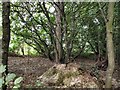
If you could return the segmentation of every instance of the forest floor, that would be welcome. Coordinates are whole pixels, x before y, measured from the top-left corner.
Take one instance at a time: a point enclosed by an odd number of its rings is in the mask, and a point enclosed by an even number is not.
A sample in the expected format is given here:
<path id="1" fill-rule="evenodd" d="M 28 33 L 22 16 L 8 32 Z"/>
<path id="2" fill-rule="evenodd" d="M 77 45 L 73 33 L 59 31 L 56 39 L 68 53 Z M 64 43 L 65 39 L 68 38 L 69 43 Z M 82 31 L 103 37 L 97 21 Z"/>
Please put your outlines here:
<path id="1" fill-rule="evenodd" d="M 46 58 L 38 57 L 9 57 L 8 68 L 9 66 L 9 71 L 10 73 L 14 73 L 18 76 L 22 76 L 24 79 L 22 86 L 26 88 L 28 88 L 32 87 L 36 85 L 35 82 L 36 82 L 38 77 L 40 76 L 51 67 L 56 64 L 53 62 L 52 62 Z M 89 69 L 95 64 L 95 61 L 93 60 L 88 59 L 84 58 L 79 58 L 77 59 L 73 62 L 79 64 L 86 69 L 90 70 Z M 118 81 L 120 82 L 120 77 L 118 73 L 119 72 L 117 66 L 114 73 L 114 78 Z M 102 71 L 101 75 L 102 74 L 104 77 L 105 75 L 105 71 Z"/>

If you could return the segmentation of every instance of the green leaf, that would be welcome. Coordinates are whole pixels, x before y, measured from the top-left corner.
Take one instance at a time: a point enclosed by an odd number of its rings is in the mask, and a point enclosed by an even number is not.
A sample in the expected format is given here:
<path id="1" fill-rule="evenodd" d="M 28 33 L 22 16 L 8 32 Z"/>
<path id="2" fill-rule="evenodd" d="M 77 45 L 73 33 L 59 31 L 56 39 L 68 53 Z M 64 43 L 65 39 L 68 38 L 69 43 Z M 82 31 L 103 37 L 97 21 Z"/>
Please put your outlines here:
<path id="1" fill-rule="evenodd" d="M 12 88 L 20 88 L 20 86 L 21 85 L 17 84 Z"/>
<path id="2" fill-rule="evenodd" d="M 4 78 L 2 78 L 4 77 L 0 78 L 0 88 L 1 88 L 4 82 Z"/>
<path id="3" fill-rule="evenodd" d="M 10 72 L 6 77 L 6 85 L 12 80 L 17 76 L 13 73 L 10 74 Z"/>
<path id="4" fill-rule="evenodd" d="M 4 65 L 5 66 L 1 65 L 0 66 L 0 73 L 2 73 L 6 71 L 6 66 Z"/>
<path id="5" fill-rule="evenodd" d="M 18 77 L 14 82 L 15 85 L 19 84 L 23 79 L 23 77 Z"/>

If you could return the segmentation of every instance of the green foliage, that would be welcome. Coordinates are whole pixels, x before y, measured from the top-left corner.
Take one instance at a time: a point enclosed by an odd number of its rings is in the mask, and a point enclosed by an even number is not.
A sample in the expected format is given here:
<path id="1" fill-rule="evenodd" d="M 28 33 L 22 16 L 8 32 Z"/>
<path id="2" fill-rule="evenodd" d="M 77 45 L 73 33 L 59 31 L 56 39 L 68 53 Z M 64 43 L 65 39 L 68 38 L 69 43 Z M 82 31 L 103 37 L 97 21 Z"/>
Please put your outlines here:
<path id="1" fill-rule="evenodd" d="M 4 83 L 4 77 L 1 77 L 0 80 L 0 89 Z"/>
<path id="2" fill-rule="evenodd" d="M 90 59 L 93 58 L 94 54 L 95 53 L 81 53 L 81 55 L 80 56 L 84 58 L 89 58 Z M 94 59 L 92 59 L 92 60 L 93 60 Z"/>
<path id="3" fill-rule="evenodd" d="M 15 85 L 19 84 L 23 79 L 22 77 L 18 77 L 14 82 Z"/>
<path id="4" fill-rule="evenodd" d="M 6 68 L 6 66 L 0 65 L 0 73 L 1 73 L 5 72 Z"/>
<path id="5" fill-rule="evenodd" d="M 1 89 L 3 85 L 5 85 L 9 86 L 11 81 L 12 83 L 14 80 L 14 83 L 12 87 L 13 88 L 20 88 L 20 84 L 23 80 L 23 78 L 21 77 L 16 78 L 16 75 L 13 73 L 8 73 L 7 75 L 0 77 L 0 87 Z M 4 73 L 6 69 L 6 66 L 2 65 L 0 65 L 0 74 Z M 11 87 L 11 86 L 10 85 L 10 87 Z"/>
<path id="6" fill-rule="evenodd" d="M 6 83 L 4 84 L 8 85 L 9 82 L 13 80 L 16 76 L 14 73 L 10 73 L 12 74 L 8 73 L 7 77 L 6 75 L 6 81 L 5 79 Z"/>
<path id="7" fill-rule="evenodd" d="M 41 54 L 42 56 L 51 57 L 49 56 L 54 57 L 55 55 L 55 43 L 56 37 L 55 30 L 54 30 L 56 26 L 55 13 L 54 7 L 55 5 L 48 2 L 44 3 L 39 3 L 35 2 L 37 3 L 14 3 L 12 4 L 11 13 L 11 23 L 12 37 L 10 45 L 10 51 L 15 52 L 21 47 L 23 42 L 25 43 L 34 49 L 34 51 L 30 49 L 30 55 Z M 65 17 L 63 17 L 63 19 L 65 18 L 67 23 L 67 26 L 66 35 L 64 29 L 65 22 L 63 20 L 62 25 L 63 30 L 62 33 L 62 43 L 61 43 L 64 54 L 62 55 L 65 55 L 67 51 L 66 46 L 68 47 L 71 58 L 72 57 L 76 56 L 76 54 L 86 53 L 93 52 L 96 54 L 98 53 L 102 56 L 105 57 L 106 51 L 106 39 L 105 24 L 104 19 L 101 13 L 100 8 L 102 8 L 104 12 L 105 16 L 107 13 L 106 14 L 107 7 L 107 3 L 101 3 L 101 7 L 96 3 L 88 2 L 84 3 L 79 3 L 73 2 L 75 3 L 69 2 L 65 2 L 64 5 L 64 11 Z M 117 40 L 119 36 L 119 34 L 117 34 L 115 40 L 116 38 L 116 44 L 118 48 L 119 48 L 117 42 L 120 40 Z M 119 26 L 119 25 L 118 21 L 115 26 Z M 119 27 L 118 29 L 115 28 L 117 32 L 116 33 L 119 31 Z M 116 22 L 116 20 L 118 16 L 114 18 Z M 117 13 L 115 12 L 116 15 L 119 15 L 117 11 Z M 119 49 L 115 49 L 118 50 L 120 50 Z M 68 43 L 65 42 L 67 41 Z"/>

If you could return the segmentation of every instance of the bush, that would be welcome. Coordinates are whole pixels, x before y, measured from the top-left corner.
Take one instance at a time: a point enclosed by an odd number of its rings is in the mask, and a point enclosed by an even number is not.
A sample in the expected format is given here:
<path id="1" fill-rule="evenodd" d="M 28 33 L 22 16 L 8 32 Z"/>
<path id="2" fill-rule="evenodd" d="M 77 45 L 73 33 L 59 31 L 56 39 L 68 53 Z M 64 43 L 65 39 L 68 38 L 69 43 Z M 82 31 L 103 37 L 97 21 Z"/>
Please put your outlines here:
<path id="1" fill-rule="evenodd" d="M 0 88 L 2 88 L 4 84 L 5 85 L 6 85 L 13 89 L 13 88 L 17 88 L 17 89 L 21 87 L 21 82 L 23 81 L 23 77 L 18 77 L 13 73 L 8 73 L 8 74 L 1 77 L 0 78 Z M 6 70 L 6 66 L 4 65 L 0 65 L 0 75 L 2 75 Z"/>

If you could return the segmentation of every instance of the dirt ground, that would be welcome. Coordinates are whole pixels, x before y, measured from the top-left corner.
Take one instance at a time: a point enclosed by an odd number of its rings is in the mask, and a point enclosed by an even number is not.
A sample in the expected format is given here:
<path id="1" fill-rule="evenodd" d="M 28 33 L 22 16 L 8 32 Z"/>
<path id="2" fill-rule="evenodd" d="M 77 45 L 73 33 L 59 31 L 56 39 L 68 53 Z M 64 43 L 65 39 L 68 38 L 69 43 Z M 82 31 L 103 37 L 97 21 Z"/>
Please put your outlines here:
<path id="1" fill-rule="evenodd" d="M 24 79 L 22 86 L 24 87 L 28 87 L 27 88 L 35 86 L 35 83 L 38 77 L 41 75 L 56 63 L 52 62 L 46 58 L 38 57 L 9 57 L 8 66 L 10 74 L 11 73 L 13 72 L 14 73 L 18 76 L 22 76 Z M 96 63 L 94 62 L 96 61 L 87 59 L 81 58 L 77 59 L 76 59 L 74 63 L 78 63 L 78 64 L 82 66 L 80 67 L 88 68 L 88 69 Z M 118 70 L 115 70 L 114 78 L 115 77 L 118 81 L 119 79 L 117 78 L 119 78 L 118 74 Z M 103 74 L 105 74 L 104 72 Z"/>
<path id="2" fill-rule="evenodd" d="M 29 87 L 36 84 L 35 83 L 35 82 L 38 76 L 42 75 L 44 72 L 52 66 L 55 64 L 53 63 L 47 59 L 46 58 L 36 57 L 33 58 L 29 57 L 9 57 L 8 65 L 9 71 L 11 74 L 12 72 L 19 76 L 22 76 L 24 78 L 23 85 L 25 87 Z"/>

